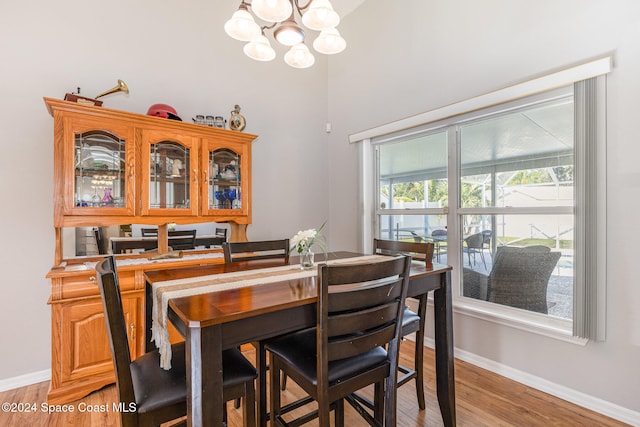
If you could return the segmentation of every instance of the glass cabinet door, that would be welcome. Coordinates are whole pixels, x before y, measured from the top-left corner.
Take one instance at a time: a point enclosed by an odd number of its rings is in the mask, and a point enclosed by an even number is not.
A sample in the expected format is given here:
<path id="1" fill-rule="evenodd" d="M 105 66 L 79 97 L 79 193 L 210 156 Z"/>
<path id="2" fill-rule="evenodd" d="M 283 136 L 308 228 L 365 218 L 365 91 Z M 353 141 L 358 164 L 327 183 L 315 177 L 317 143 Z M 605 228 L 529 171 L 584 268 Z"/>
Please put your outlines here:
<path id="1" fill-rule="evenodd" d="M 203 174 L 206 178 L 206 186 L 203 190 L 202 199 L 207 203 L 202 205 L 204 215 L 216 215 L 220 216 L 246 214 L 249 198 L 247 181 L 250 177 L 245 174 L 247 170 L 247 157 L 245 147 L 241 145 L 236 146 L 227 144 L 224 148 L 212 141 L 205 142 L 206 149 L 201 167 L 206 168 L 207 172 Z"/>
<path id="2" fill-rule="evenodd" d="M 68 120 L 67 126 L 72 127 L 71 132 L 66 133 L 71 140 L 64 145 L 69 149 L 66 157 L 72 162 L 73 167 L 66 168 L 65 182 L 72 184 L 67 187 L 65 199 L 65 213 L 75 215 L 130 215 L 134 212 L 133 195 L 134 170 L 133 155 L 133 146 L 130 129 L 125 127 L 120 128 L 109 124 L 102 125 L 99 120 Z"/>
<path id="3" fill-rule="evenodd" d="M 148 131 L 143 138 L 143 169 L 146 177 L 143 181 L 143 202 L 142 215 L 191 215 L 197 213 L 197 191 L 198 187 L 197 158 L 197 147 L 195 138 L 178 135 L 168 135 L 164 131 L 159 135 L 155 135 L 156 132 Z"/>

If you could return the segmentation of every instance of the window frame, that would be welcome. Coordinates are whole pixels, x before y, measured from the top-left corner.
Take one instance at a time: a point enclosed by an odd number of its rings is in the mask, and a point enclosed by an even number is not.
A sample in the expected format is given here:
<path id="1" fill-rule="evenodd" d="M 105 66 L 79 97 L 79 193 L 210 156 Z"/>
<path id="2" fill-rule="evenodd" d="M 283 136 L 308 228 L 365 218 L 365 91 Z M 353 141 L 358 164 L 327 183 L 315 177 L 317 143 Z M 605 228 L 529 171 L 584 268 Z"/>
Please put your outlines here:
<path id="1" fill-rule="evenodd" d="M 469 214 L 496 214 L 526 212 L 531 214 L 532 208 L 509 208 L 508 213 L 502 208 L 459 208 L 459 125 L 485 116 L 520 108 L 552 99 L 556 96 L 565 96 L 562 89 L 552 86 L 536 92 L 505 100 L 431 122 L 424 122 L 407 129 L 406 124 L 391 124 L 352 135 L 353 140 L 361 141 L 359 153 L 361 179 L 360 188 L 363 205 L 360 230 L 361 248 L 365 251 L 370 251 L 372 238 L 377 234 L 379 215 L 420 215 L 447 214 L 448 242 L 450 253 L 457 254 L 461 252 L 458 226 L 461 216 Z M 447 132 L 449 159 L 448 163 L 449 207 L 404 210 L 379 209 L 378 190 L 378 162 L 376 146 L 388 142 L 430 132 L 442 131 L 443 127 Z M 455 267 L 452 274 L 454 306 L 454 311 L 477 318 L 583 345 L 590 339 L 604 340 L 606 264 L 601 263 L 597 273 L 595 289 L 586 292 L 592 309 L 586 316 L 591 325 L 585 334 L 585 327 L 577 328 L 573 324 L 586 319 L 576 319 L 575 312 L 573 321 L 525 311 L 460 296 L 460 276 L 461 266 L 457 256 L 448 263 Z M 588 78 L 595 77 L 594 81 L 599 91 L 597 121 L 599 126 L 595 132 L 595 142 L 591 160 L 596 159 L 597 165 L 580 166 L 584 177 L 584 169 L 596 167 L 597 191 L 590 191 L 584 184 L 581 188 L 582 193 L 576 196 L 576 207 L 569 207 L 539 208 L 540 213 L 571 213 L 577 223 L 577 215 L 585 209 L 577 205 L 584 202 L 582 198 L 606 196 L 604 192 L 606 185 L 604 169 L 606 151 L 604 147 L 606 118 L 604 111 L 605 103 L 605 76 L 610 70 L 610 58 L 607 58 L 608 66 L 581 77 Z M 574 289 L 578 280 L 584 280 L 585 268 L 590 259 L 606 259 L 604 239 L 605 213 L 600 202 L 597 218 L 589 223 L 597 229 L 596 235 L 600 238 L 599 250 L 575 255 L 582 257 L 582 273 L 576 273 Z M 389 134 L 375 134 L 395 127 L 401 128 Z M 585 239 L 576 235 L 575 242 L 576 248 Z M 418 116 L 433 117 L 432 111 Z M 576 155 L 575 164 L 577 169 L 579 160 Z M 576 294 L 574 290 L 574 306 L 576 303 Z M 580 80 L 568 80 L 572 83 Z M 458 106 L 463 111 L 465 106 Z M 369 135 L 363 139 L 356 138 Z"/>

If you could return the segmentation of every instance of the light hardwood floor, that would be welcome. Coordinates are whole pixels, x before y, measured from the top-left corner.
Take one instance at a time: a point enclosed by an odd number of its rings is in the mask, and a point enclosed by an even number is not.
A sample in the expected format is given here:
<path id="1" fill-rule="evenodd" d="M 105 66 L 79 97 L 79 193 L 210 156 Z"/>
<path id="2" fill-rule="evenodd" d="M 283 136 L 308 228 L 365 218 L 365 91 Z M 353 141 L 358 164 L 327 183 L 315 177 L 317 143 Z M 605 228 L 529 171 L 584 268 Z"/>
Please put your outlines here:
<path id="1" fill-rule="evenodd" d="M 458 426 L 582 426 L 624 426 L 625 424 L 554 397 L 461 361 L 456 360 L 456 401 Z M 45 426 L 119 426 L 119 420 L 116 413 L 111 409 L 112 402 L 118 401 L 115 386 L 109 386 L 73 403 L 74 413 L 42 413 L 42 403 L 46 401 L 48 381 L 21 388 L 0 393 L 0 402 L 36 404 L 37 408 L 35 412 L 14 413 L 0 412 L 0 426 L 36 427 Z M 434 352 L 425 348 L 425 390 L 428 409 L 420 412 L 416 404 L 414 381 L 400 388 L 398 394 L 398 427 L 442 426 L 435 391 Z M 345 405 L 346 425 L 354 427 L 367 425 L 349 405 Z M 408 365 L 413 357 L 413 342 L 407 341 L 402 343 L 401 362 Z M 241 412 L 228 403 L 229 426 L 242 426 Z M 294 399 L 299 392 L 294 382 L 289 380 L 284 399 Z M 94 412 L 79 412 L 84 408 L 95 408 Z M 105 403 L 110 408 L 109 413 L 101 409 Z M 312 422 L 309 426 L 318 425 Z"/>

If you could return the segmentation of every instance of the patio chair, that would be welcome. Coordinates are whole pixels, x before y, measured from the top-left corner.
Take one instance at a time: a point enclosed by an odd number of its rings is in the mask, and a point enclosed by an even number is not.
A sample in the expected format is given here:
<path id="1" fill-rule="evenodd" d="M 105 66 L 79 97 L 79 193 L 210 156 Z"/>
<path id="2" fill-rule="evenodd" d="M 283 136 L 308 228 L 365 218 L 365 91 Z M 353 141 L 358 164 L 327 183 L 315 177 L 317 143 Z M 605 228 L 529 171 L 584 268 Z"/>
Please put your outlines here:
<path id="1" fill-rule="evenodd" d="M 483 250 L 484 246 L 484 233 L 478 233 L 471 235 L 464 239 L 465 245 L 462 250 L 467 253 L 468 257 L 469 265 L 470 267 L 472 265 L 471 261 L 471 257 L 473 254 L 473 265 L 477 264 L 476 263 L 476 255 L 479 254 L 484 266 L 485 271 L 487 267 L 485 259 Z"/>
<path id="2" fill-rule="evenodd" d="M 434 241 L 436 258 L 437 262 L 440 262 L 440 253 L 444 245 L 445 249 L 447 245 L 447 229 L 437 229 L 432 231 L 431 236 L 431 240 Z"/>
<path id="3" fill-rule="evenodd" d="M 491 230 L 484 230 L 481 232 L 483 236 L 483 249 L 489 249 L 490 251 L 491 245 L 491 241 L 493 233 Z"/>
<path id="4" fill-rule="evenodd" d="M 488 276 L 473 270 L 465 268 L 463 272 L 463 296 L 484 300 L 536 312 L 548 314 L 547 296 L 547 286 L 552 272 L 561 256 L 561 252 L 551 251 L 549 247 L 541 246 L 517 247 L 501 246 L 497 249 L 492 269 Z"/>

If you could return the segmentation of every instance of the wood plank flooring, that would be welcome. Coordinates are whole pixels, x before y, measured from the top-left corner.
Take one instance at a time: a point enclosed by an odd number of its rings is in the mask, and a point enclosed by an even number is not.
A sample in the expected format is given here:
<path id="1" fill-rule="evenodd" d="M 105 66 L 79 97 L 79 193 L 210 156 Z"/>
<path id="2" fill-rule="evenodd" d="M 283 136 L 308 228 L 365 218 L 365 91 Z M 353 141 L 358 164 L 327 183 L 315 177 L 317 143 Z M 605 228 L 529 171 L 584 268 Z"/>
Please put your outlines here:
<path id="1" fill-rule="evenodd" d="M 474 366 L 457 360 L 456 365 L 456 400 L 458 426 L 488 427 L 505 426 L 624 426 L 624 424 Z M 111 409 L 112 402 L 118 401 L 115 386 L 109 386 L 73 403 L 74 412 L 48 414 L 42 411 L 42 403 L 46 403 L 48 381 L 0 393 L 0 402 L 36 404 L 35 412 L 12 413 L 0 412 L 0 426 L 36 427 L 43 426 L 119 426 L 118 414 Z M 414 381 L 398 389 L 398 427 L 443 426 L 437 403 L 435 387 L 434 352 L 425 348 L 425 390 L 428 409 L 420 412 L 416 404 Z M 345 405 L 346 418 L 345 424 L 351 427 L 358 427 L 367 425 L 349 405 Z M 413 358 L 413 342 L 406 341 L 402 343 L 401 362 L 409 367 Z M 241 412 L 233 408 L 232 402 L 228 403 L 229 426 L 242 426 Z M 284 395 L 285 400 L 294 399 L 300 392 L 293 381 L 288 381 L 288 388 Z M 106 403 L 110 411 L 101 410 Z M 313 421 L 309 426 L 318 426 Z M 86 408 L 96 408 L 88 412 Z"/>

